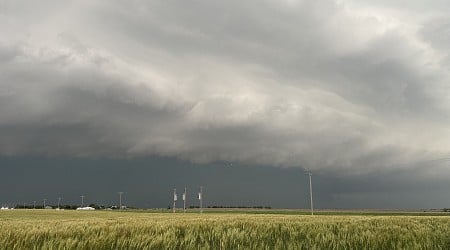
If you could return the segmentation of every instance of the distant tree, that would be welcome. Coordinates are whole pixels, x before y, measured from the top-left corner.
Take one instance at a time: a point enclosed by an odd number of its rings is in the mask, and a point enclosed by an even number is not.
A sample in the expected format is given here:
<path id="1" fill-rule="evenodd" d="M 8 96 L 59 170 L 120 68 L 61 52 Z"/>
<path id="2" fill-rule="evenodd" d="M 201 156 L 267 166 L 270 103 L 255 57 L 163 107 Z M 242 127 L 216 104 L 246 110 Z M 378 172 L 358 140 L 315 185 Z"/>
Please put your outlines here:
<path id="1" fill-rule="evenodd" d="M 92 203 L 88 205 L 90 206 L 88 207 L 96 208 L 94 209 L 98 209 L 101 207 L 99 205 Z"/>

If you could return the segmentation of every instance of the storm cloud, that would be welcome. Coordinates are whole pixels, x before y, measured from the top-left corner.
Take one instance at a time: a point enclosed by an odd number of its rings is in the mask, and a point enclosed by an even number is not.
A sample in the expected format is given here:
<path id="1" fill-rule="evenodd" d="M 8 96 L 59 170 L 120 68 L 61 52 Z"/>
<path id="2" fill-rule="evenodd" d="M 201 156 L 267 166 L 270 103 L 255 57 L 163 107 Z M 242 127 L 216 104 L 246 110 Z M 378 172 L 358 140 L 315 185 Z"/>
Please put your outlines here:
<path id="1" fill-rule="evenodd" d="M 51 156 L 126 158 L 153 156 L 173 157 L 201 164 L 223 161 L 254 165 L 309 168 L 313 170 L 348 175 L 429 167 L 428 174 L 448 176 L 447 161 L 433 161 L 450 156 L 450 20 L 448 16 L 449 4 L 443 0 L 424 5 L 417 1 L 391 1 L 385 2 L 320 0 L 316 1 L 175 1 L 56 1 L 48 0 L 33 4 L 23 0 L 1 0 L 0 5 L 0 109 L 0 154 L 4 156 L 36 155 Z"/>

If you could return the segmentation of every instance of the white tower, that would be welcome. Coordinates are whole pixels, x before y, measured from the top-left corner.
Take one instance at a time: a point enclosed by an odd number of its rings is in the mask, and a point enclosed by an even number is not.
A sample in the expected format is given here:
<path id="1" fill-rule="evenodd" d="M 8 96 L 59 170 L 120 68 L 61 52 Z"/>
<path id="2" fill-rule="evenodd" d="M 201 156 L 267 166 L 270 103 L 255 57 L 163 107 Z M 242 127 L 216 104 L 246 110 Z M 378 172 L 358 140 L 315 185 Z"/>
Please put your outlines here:
<path id="1" fill-rule="evenodd" d="M 203 213 L 203 186 L 200 186 L 200 190 L 198 194 L 198 197 L 200 205 L 200 213 Z"/>
<path id="2" fill-rule="evenodd" d="M 183 200 L 183 211 L 185 214 L 186 210 L 187 194 L 187 189 L 185 186 L 184 191 L 184 192 L 182 196 Z"/>
<path id="3" fill-rule="evenodd" d="M 177 198 L 176 189 L 174 189 L 173 194 L 173 213 L 175 213 L 176 209 L 176 204 Z"/>

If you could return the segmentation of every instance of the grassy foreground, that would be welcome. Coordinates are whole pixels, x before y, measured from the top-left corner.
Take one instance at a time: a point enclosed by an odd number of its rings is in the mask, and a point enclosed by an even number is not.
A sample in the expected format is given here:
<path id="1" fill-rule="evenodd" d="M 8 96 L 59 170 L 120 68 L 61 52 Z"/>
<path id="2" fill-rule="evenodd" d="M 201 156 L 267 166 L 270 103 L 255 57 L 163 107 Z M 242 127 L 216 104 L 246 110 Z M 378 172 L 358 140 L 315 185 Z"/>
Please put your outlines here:
<path id="1" fill-rule="evenodd" d="M 12 211 L 0 211 L 0 249 L 7 249 L 207 249 L 446 249 L 450 248 L 450 217 L 418 216 L 368 216 L 332 215 L 328 216 L 241 214 L 212 213 L 204 214 L 180 214 L 131 212 L 83 211 L 16 210 Z"/>

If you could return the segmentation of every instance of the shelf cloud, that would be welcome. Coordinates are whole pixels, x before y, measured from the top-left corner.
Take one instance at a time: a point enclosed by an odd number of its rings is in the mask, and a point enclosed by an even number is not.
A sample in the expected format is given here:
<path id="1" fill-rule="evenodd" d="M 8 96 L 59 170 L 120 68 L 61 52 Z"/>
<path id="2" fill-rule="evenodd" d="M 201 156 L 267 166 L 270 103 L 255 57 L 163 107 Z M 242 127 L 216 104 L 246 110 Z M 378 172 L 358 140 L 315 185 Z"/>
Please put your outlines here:
<path id="1" fill-rule="evenodd" d="M 314 170 L 354 174 L 410 169 L 437 164 L 444 170 L 448 164 L 444 161 L 432 161 L 450 156 L 450 31 L 449 4 L 445 1 L 438 1 L 422 6 L 421 1 L 334 1 L 330 0 L 274 1 L 138 1 L 40 1 L 38 6 L 31 6 L 27 0 L 0 1 L 0 29 L 4 35 L 0 36 L 0 154 L 4 156 L 22 155 L 125 158 L 151 155 L 173 157 L 198 163 L 222 161 L 281 167 L 302 167 Z"/>

